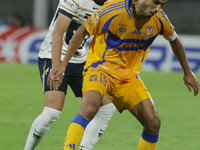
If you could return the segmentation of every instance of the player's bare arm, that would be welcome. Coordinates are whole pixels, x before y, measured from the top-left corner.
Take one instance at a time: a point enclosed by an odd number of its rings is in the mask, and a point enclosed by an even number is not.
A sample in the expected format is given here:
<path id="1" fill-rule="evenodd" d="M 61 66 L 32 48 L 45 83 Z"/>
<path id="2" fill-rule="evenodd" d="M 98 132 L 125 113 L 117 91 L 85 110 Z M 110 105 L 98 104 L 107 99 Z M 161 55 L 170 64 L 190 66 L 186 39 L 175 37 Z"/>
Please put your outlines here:
<path id="1" fill-rule="evenodd" d="M 83 41 L 85 37 L 88 33 L 86 29 L 84 24 L 82 24 L 77 30 L 75 34 L 74 34 L 68 47 L 68 49 L 66 53 L 65 57 L 61 64 L 51 70 L 51 72 L 48 78 L 48 83 L 50 86 L 51 87 L 55 90 L 57 90 L 59 86 L 62 82 L 63 73 L 65 70 L 66 66 L 67 66 L 69 61 L 79 47 Z M 55 79 L 57 81 L 59 81 L 55 83 L 57 84 L 54 84 Z"/>
<path id="2" fill-rule="evenodd" d="M 75 34 L 73 36 L 70 43 L 64 59 L 61 64 L 62 68 L 64 67 L 64 69 L 67 65 L 72 56 L 74 55 L 76 51 L 79 47 L 83 41 L 85 37 L 88 33 L 85 27 L 85 26 L 84 22 L 77 30 Z M 54 77 L 56 78 L 56 74 Z"/>
<path id="3" fill-rule="evenodd" d="M 198 95 L 199 91 L 199 85 L 200 85 L 196 77 L 191 70 L 189 66 L 189 64 L 187 60 L 185 51 L 183 46 L 180 40 L 177 35 L 177 38 L 173 41 L 170 42 L 170 44 L 174 53 L 178 59 L 183 69 L 184 73 L 184 82 L 188 88 L 191 93 L 192 89 L 194 90 L 194 96 Z"/>
<path id="4" fill-rule="evenodd" d="M 67 30 L 70 24 L 71 20 L 72 19 L 66 16 L 61 13 L 60 14 L 59 12 L 58 17 L 54 30 L 52 37 L 52 69 L 60 64 L 61 53 L 63 38 L 62 40 L 63 36 L 63 35 Z"/>
<path id="5" fill-rule="evenodd" d="M 61 52 L 63 39 L 63 35 L 67 30 L 71 21 L 71 18 L 70 18 L 66 16 L 61 13 L 60 14 L 59 12 L 58 17 L 54 30 L 52 37 L 52 69 L 53 69 L 60 64 L 61 56 Z M 59 78 L 51 82 L 50 87 L 51 90 L 54 86 L 56 90 L 57 88 L 58 90 L 58 84 L 59 86 L 62 82 L 62 77 L 64 76 L 60 76 Z"/>

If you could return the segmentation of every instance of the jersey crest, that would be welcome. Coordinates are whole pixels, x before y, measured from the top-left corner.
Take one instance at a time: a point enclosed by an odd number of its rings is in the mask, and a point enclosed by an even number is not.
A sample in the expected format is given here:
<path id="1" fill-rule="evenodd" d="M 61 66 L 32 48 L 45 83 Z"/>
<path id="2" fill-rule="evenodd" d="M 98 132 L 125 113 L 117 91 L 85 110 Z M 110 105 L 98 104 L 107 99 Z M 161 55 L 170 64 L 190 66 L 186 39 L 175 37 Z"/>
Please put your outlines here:
<path id="1" fill-rule="evenodd" d="M 126 26 L 128 25 L 123 24 L 119 24 L 119 29 L 118 30 L 120 34 L 122 34 L 126 32 Z"/>
<path id="2" fill-rule="evenodd" d="M 145 33 L 145 37 L 151 37 L 153 32 L 154 26 L 147 26 L 146 32 Z"/>

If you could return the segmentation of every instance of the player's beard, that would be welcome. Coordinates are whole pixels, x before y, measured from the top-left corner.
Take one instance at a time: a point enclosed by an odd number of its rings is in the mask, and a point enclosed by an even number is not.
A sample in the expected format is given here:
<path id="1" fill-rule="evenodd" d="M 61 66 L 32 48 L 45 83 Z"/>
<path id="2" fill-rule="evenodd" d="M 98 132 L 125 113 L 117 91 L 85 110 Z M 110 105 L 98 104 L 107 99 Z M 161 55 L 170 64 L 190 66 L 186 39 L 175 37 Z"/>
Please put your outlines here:
<path id="1" fill-rule="evenodd" d="M 141 9 L 141 11 L 144 18 L 151 18 L 153 15 L 149 9 L 148 5 L 146 3 L 148 2 L 145 0 L 141 3 L 141 7 L 140 5 Z"/>

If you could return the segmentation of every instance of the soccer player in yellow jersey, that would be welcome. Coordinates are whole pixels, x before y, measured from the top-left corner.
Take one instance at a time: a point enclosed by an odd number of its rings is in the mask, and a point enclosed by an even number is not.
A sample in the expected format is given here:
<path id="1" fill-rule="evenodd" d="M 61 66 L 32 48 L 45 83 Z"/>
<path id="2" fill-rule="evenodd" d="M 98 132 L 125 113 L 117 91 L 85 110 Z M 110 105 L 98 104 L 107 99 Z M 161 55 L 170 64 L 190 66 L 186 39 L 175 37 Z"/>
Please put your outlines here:
<path id="1" fill-rule="evenodd" d="M 168 19 L 165 13 L 161 8 L 168 0 L 113 0 L 105 4 L 86 21 L 79 28 L 73 37 L 63 61 L 61 65 L 51 71 L 48 81 L 51 87 L 57 87 L 62 81 L 62 75 L 69 61 L 84 38 L 88 34 L 95 35 L 90 45 L 88 57 L 84 68 L 83 93 L 83 98 L 81 108 L 79 113 L 74 119 L 69 127 L 65 141 L 64 150 L 76 149 L 80 141 L 77 137 L 81 137 L 84 131 L 84 128 L 97 112 L 100 106 L 103 97 L 107 92 L 112 98 L 113 102 L 118 110 L 121 111 L 125 108 L 136 117 L 143 127 L 143 131 L 139 143 L 139 150 L 155 150 L 158 142 L 159 132 L 161 122 L 158 115 L 157 111 L 151 96 L 139 76 L 142 64 L 148 53 L 150 46 L 156 37 L 160 34 L 167 40 L 168 40 L 174 53 L 177 57 L 184 71 L 184 82 L 190 91 L 194 90 L 195 97 L 199 91 L 199 83 L 189 66 L 183 46 L 178 37 L 173 26 Z M 55 80 L 57 83 L 55 86 Z"/>

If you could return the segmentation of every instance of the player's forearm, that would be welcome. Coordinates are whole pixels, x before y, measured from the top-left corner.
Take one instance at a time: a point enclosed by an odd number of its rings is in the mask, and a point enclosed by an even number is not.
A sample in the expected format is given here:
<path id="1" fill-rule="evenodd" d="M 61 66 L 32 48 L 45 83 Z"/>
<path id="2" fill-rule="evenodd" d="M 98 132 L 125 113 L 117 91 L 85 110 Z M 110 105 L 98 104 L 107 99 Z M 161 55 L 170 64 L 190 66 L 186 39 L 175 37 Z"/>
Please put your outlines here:
<path id="1" fill-rule="evenodd" d="M 52 68 L 53 68 L 59 65 L 61 60 L 61 53 L 63 41 L 63 35 L 68 29 L 69 25 L 71 21 L 71 18 L 70 18 L 66 16 L 61 13 L 60 14 L 59 12 L 58 17 L 54 30 L 52 38 Z"/>
<path id="2" fill-rule="evenodd" d="M 61 56 L 62 42 L 62 36 L 54 35 L 52 39 L 52 68 L 53 68 L 59 65 L 60 63 Z"/>
<path id="3" fill-rule="evenodd" d="M 182 67 L 185 74 L 191 73 L 191 71 L 186 55 L 185 50 L 181 42 L 178 37 L 174 40 L 175 41 L 170 42 L 170 44 L 174 53 L 178 59 Z"/>
<path id="4" fill-rule="evenodd" d="M 68 49 L 65 56 L 64 60 L 62 62 L 62 66 L 66 67 L 68 63 L 71 58 L 75 53 L 79 47 L 82 43 L 85 37 L 88 33 L 85 28 L 84 24 L 82 25 L 81 25 L 73 36 L 68 47 Z"/>

